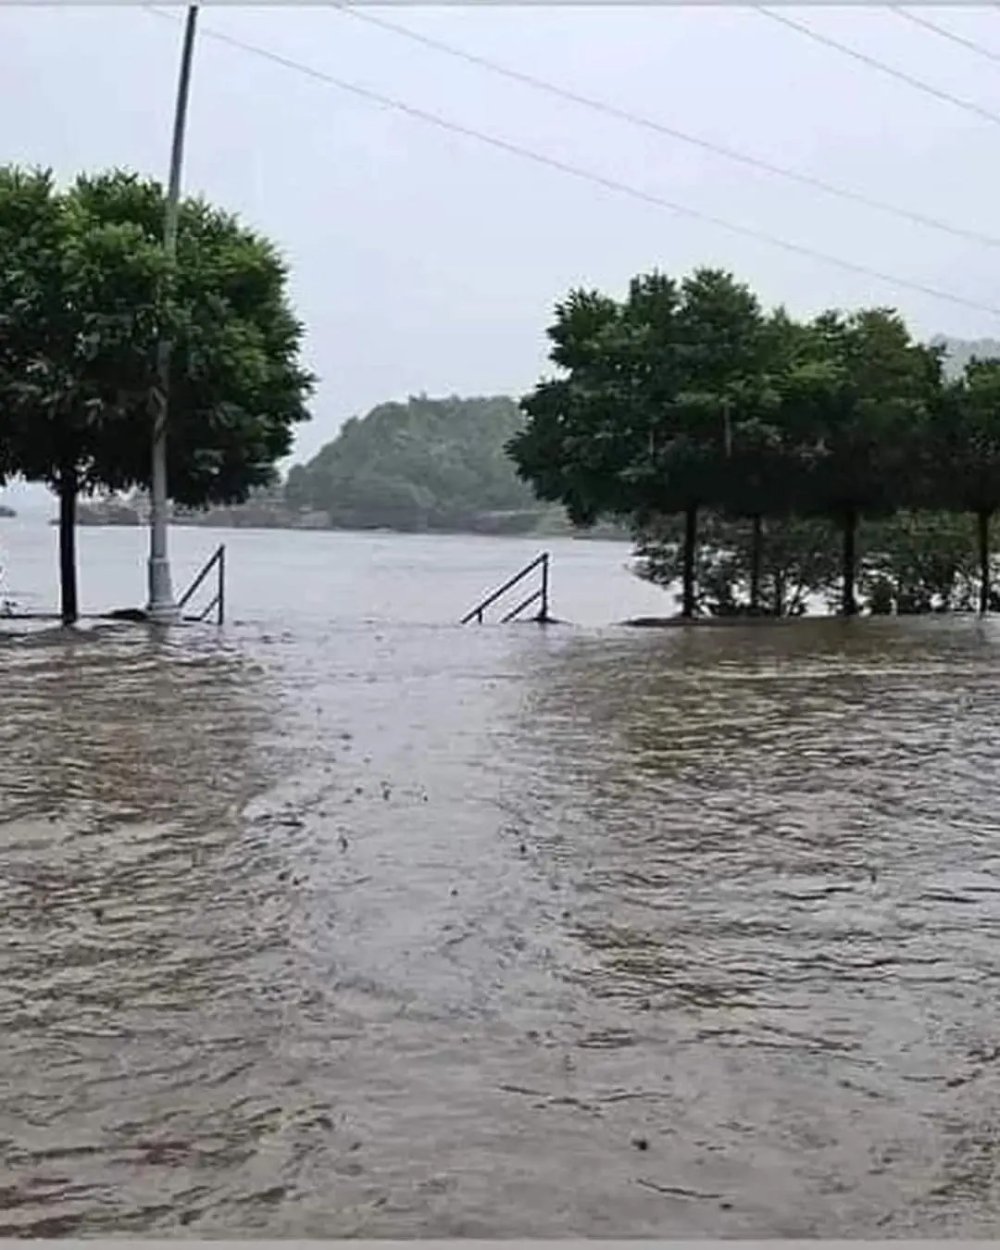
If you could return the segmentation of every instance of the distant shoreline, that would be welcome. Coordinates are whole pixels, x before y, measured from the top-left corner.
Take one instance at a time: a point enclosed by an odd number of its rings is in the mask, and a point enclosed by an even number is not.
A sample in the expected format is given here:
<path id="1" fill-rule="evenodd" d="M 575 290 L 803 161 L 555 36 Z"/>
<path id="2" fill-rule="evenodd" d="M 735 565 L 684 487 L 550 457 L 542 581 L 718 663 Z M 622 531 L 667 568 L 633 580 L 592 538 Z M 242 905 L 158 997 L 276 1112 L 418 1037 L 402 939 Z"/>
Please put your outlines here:
<path id="1" fill-rule="evenodd" d="M 244 506 L 222 509 L 205 514 L 184 514 L 170 517 L 171 527 L 219 530 L 278 530 L 292 532 L 322 532 L 388 534 L 407 536 L 437 535 L 549 539 L 569 537 L 603 541 L 631 542 L 630 535 L 613 526 L 600 525 L 589 531 L 548 524 L 537 514 L 513 513 L 482 514 L 465 524 L 427 526 L 422 528 L 367 524 L 356 521 L 350 524 L 333 524 L 325 514 L 307 513 L 297 515 L 271 508 Z M 148 519 L 132 506 L 81 504 L 76 522 L 80 528 L 142 528 Z M 55 526 L 59 521 L 52 517 L 48 523 Z"/>
<path id="2" fill-rule="evenodd" d="M 200 529 L 231 532 L 238 530 L 265 532 L 363 534 L 403 537 L 465 537 L 523 539 L 536 539 L 541 542 L 554 539 L 570 539 L 631 544 L 630 535 L 615 532 L 578 530 L 527 530 L 517 531 L 464 528 L 405 529 L 386 526 L 305 526 L 290 524 L 235 523 L 222 521 L 214 522 L 201 522 L 170 518 L 170 528 Z M 148 522 L 142 521 L 133 523 L 80 521 L 78 527 L 88 529 L 128 529 L 145 528 Z M 56 526 L 59 520 L 49 518 L 48 526 Z"/>

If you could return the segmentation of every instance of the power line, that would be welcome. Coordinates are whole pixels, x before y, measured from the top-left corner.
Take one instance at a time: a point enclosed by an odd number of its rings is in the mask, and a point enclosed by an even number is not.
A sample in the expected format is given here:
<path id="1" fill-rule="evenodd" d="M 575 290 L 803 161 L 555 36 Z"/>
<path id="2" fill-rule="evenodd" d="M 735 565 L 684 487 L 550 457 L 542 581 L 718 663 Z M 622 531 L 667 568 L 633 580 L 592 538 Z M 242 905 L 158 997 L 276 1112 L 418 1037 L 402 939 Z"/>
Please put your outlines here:
<path id="1" fill-rule="evenodd" d="M 912 290 L 929 297 L 1000 317 L 1000 307 L 986 304 L 961 295 L 890 274 L 768 233 L 665 198 L 632 185 L 583 168 L 443 117 L 389 96 L 347 81 L 281 54 L 216 30 L 202 27 L 202 35 L 339 89 L 362 99 L 397 111 L 454 134 L 473 139 L 496 149 L 687 218 L 700 221 L 788 252 L 893 286 Z M 167 20 L 176 21 L 175 16 L 146 5 L 146 11 Z"/>
<path id="2" fill-rule="evenodd" d="M 965 100 L 866 54 L 785 15 L 760 5 L 751 5 L 758 13 L 803 35 L 824 46 L 832 48 L 915 89 L 979 117 L 995 125 L 1000 125 L 1000 114 L 995 113 L 971 101 Z"/>
<path id="3" fill-rule="evenodd" d="M 680 130 L 676 128 L 592 97 L 584 95 L 416 31 L 408 27 L 333 0 L 331 6 L 345 15 L 401 36 L 434 50 L 459 59 L 514 81 L 613 118 L 688 144 L 743 165 L 850 202 L 907 220 L 924 227 L 990 247 L 1000 247 L 1000 238 L 952 224 L 908 208 L 884 202 L 868 195 L 835 185 L 817 177 L 778 165 L 752 155 Z"/>
<path id="4" fill-rule="evenodd" d="M 899 17 L 913 24 L 928 30 L 949 41 L 996 63 L 1000 63 L 1000 53 L 937 24 L 922 15 L 918 15 L 900 5 L 890 5 L 889 8 Z"/>

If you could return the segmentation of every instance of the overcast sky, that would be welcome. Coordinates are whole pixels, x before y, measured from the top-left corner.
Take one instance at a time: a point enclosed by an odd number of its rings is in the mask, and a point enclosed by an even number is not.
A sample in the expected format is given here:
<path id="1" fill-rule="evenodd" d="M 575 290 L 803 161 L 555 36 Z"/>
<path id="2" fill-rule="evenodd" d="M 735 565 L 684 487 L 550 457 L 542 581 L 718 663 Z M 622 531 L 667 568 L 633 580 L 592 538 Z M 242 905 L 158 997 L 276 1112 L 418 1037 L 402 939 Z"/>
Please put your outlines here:
<path id="1" fill-rule="evenodd" d="M 807 314 L 828 305 L 894 304 L 920 332 L 976 337 L 1000 334 L 1000 316 L 962 307 L 822 263 L 619 194 L 454 133 L 208 37 L 217 30 L 399 101 L 636 188 L 892 275 L 999 306 L 1000 249 L 928 229 L 746 168 L 710 153 L 541 93 L 361 20 L 369 13 L 708 140 L 975 231 L 1000 236 L 1000 63 L 942 39 L 887 9 L 807 8 L 777 10 L 996 114 L 995 122 L 936 99 L 745 8 L 648 7 L 364 8 L 359 16 L 325 7 L 204 8 L 194 71 L 184 187 L 237 212 L 280 244 L 292 265 L 294 298 L 308 329 L 308 361 L 321 378 L 312 424 L 300 436 L 297 455 L 310 456 L 351 415 L 411 393 L 519 393 L 544 368 L 546 327 L 554 301 L 578 283 L 621 292 L 632 273 L 657 267 L 677 274 L 701 264 L 724 265 L 752 284 L 765 300 Z M 0 161 L 52 166 L 60 176 L 117 164 L 162 177 L 167 163 L 182 9 L 165 18 L 141 8 L 18 8 L 0 4 Z M 1000 55 L 1000 7 L 983 10 L 916 10 Z"/>

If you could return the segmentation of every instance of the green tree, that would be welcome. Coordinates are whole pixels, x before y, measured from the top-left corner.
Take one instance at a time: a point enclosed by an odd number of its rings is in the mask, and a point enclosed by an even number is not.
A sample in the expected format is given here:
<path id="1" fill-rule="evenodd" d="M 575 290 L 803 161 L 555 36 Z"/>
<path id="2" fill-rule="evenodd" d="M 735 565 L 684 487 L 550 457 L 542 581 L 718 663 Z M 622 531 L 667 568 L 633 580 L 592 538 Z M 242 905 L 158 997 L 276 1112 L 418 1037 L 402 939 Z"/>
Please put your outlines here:
<path id="1" fill-rule="evenodd" d="M 68 190 L 59 191 L 48 173 L 7 168 L 0 170 L 0 408 L 10 467 L 28 479 L 47 483 L 59 496 L 62 617 L 67 624 L 77 619 L 75 511 L 78 494 L 148 486 L 150 473 L 151 398 L 156 382 L 156 346 L 162 332 L 174 342 L 168 446 L 168 492 L 175 501 L 190 506 L 243 501 L 251 489 L 272 480 L 275 462 L 290 450 L 295 424 L 307 418 L 305 403 L 313 381 L 298 361 L 303 329 L 287 307 L 287 269 L 272 245 L 230 216 L 196 199 L 181 205 L 176 267 L 168 266 L 161 242 L 165 202 L 159 183 L 121 172 L 79 178 Z"/>
<path id="2" fill-rule="evenodd" d="M 143 321 L 155 327 L 156 291 L 166 272 L 156 245 L 144 246 L 138 228 L 90 220 L 77 196 L 59 194 L 49 174 L 0 168 L 0 307 L 3 316 L 0 356 L 0 401 L 11 465 L 27 479 L 44 482 L 58 494 L 60 509 L 60 564 L 63 620 L 70 624 L 77 616 L 74 546 L 75 503 L 78 492 L 93 489 L 103 481 L 100 450 L 121 436 L 124 392 L 139 384 L 140 354 L 134 350 L 135 330 Z"/>
<path id="3" fill-rule="evenodd" d="M 984 614 L 989 611 L 991 600 L 991 521 L 1000 504 L 1000 360 L 978 360 L 973 358 L 967 364 L 961 377 L 948 387 L 936 409 L 929 438 L 926 474 L 927 493 L 933 503 L 950 510 L 971 512 L 976 517 L 979 579 L 979 611 Z"/>
<path id="4" fill-rule="evenodd" d="M 885 516 L 912 502 L 920 489 L 920 474 L 927 429 L 941 391 L 941 350 L 914 342 L 903 320 L 890 310 L 872 309 L 851 314 L 825 313 L 811 324 L 808 348 L 782 378 L 783 426 L 790 444 L 798 449 L 795 464 L 797 510 L 806 515 L 830 517 L 841 530 L 841 612 L 848 617 L 858 610 L 856 594 L 858 525 L 863 516 Z"/>
<path id="5" fill-rule="evenodd" d="M 734 443 L 745 430 L 744 449 L 755 439 L 767 388 L 760 385 L 769 341 L 756 296 L 726 273 L 703 268 L 679 283 L 658 273 L 634 278 L 623 303 L 594 292 L 576 291 L 556 308 L 556 320 L 549 330 L 551 360 L 559 372 L 556 377 L 544 380 L 521 402 L 529 422 L 509 447 L 519 472 L 544 499 L 562 503 L 573 521 L 590 525 L 600 516 L 624 518 L 641 530 L 677 513 L 683 517 L 682 564 L 682 616 L 691 617 L 697 609 L 696 574 L 698 515 L 702 509 L 721 503 L 734 477 L 725 464 Z"/>
<path id="6" fill-rule="evenodd" d="M 979 569 L 974 532 L 967 516 L 940 512 L 902 511 L 888 518 L 863 521 L 858 530 L 858 605 L 873 614 L 914 614 L 970 610 L 977 596 Z M 840 604 L 841 561 L 835 531 L 828 520 L 785 516 L 766 521 L 761 553 L 759 611 L 768 615 L 795 616 L 807 613 L 810 599 L 827 600 L 836 611 Z M 699 608 L 714 616 L 753 615 L 752 582 L 755 557 L 753 531 L 748 523 L 708 513 L 703 522 L 703 542 L 698 559 Z M 636 573 L 646 580 L 665 587 L 676 585 L 680 577 L 681 525 L 671 518 L 664 529 L 638 535 Z"/>
<path id="7" fill-rule="evenodd" d="M 840 570 L 827 522 L 780 515 L 755 527 L 752 519 L 736 520 L 708 511 L 704 517 L 697 563 L 698 607 L 713 616 L 769 615 L 778 617 L 799 616 L 807 612 L 809 598 L 829 593 Z M 662 587 L 675 586 L 681 578 L 683 525 L 676 518 L 667 518 L 665 524 L 637 535 L 637 575 Z"/>
<path id="8" fill-rule="evenodd" d="M 859 590 L 866 606 L 874 615 L 895 612 L 905 615 L 969 610 L 974 606 L 978 568 L 973 528 L 967 515 L 943 512 L 907 510 L 885 520 L 866 522 L 861 528 L 859 544 L 863 552 L 859 575 Z"/>
<path id="9" fill-rule="evenodd" d="M 722 466 L 722 488 L 717 500 L 723 517 L 749 520 L 749 536 L 742 526 L 726 530 L 738 566 L 742 563 L 746 542 L 748 609 L 751 614 L 768 613 L 785 614 L 783 580 L 813 589 L 812 560 L 799 561 L 796 544 L 786 541 L 794 534 L 801 533 L 806 522 L 792 524 L 791 516 L 798 503 L 800 453 L 783 418 L 781 380 L 808 351 L 808 331 L 779 308 L 767 317 L 754 336 L 757 348 L 754 357 L 746 362 L 745 376 L 732 389 L 727 418 L 725 457 Z M 764 577 L 766 560 L 774 579 L 765 604 Z M 792 561 L 786 577 L 778 570 L 783 559 Z M 718 585 L 719 568 L 712 575 Z"/>
<path id="10" fill-rule="evenodd" d="M 669 491 L 679 498 L 685 520 L 682 611 L 685 616 L 693 615 L 698 510 L 715 505 L 727 507 L 740 514 L 760 518 L 764 505 L 758 486 L 766 479 L 775 437 L 769 422 L 771 404 L 767 377 L 769 337 L 756 295 L 725 272 L 701 269 L 683 282 L 676 323 L 682 379 L 672 411 L 666 409 L 663 422 L 654 426 L 656 440 L 663 438 L 665 454 L 661 463 Z M 759 594 L 759 569 L 753 595 Z"/>
<path id="11" fill-rule="evenodd" d="M 638 370 L 633 361 L 642 351 L 657 319 L 669 323 L 676 304 L 676 286 L 670 279 L 657 275 L 631 283 L 630 308 L 645 301 L 647 317 L 635 327 L 626 320 L 626 310 L 614 300 L 595 291 L 576 290 L 556 306 L 554 323 L 548 328 L 550 359 L 560 374 L 542 381 L 520 402 L 527 422 L 510 441 L 507 448 L 521 478 L 530 484 L 539 499 L 563 505 L 572 525 L 591 526 L 603 515 L 628 518 L 634 507 L 625 475 L 650 442 L 636 409 L 635 383 Z"/>

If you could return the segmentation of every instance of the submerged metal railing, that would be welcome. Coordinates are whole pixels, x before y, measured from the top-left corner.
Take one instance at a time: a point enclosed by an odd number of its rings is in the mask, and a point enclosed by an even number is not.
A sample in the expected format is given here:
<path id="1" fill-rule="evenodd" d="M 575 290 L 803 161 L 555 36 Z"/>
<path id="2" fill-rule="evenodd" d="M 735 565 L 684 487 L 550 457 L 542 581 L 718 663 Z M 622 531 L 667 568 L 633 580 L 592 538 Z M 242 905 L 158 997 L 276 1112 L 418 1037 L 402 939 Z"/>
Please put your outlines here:
<path id="1" fill-rule="evenodd" d="M 501 586 L 492 592 L 462 618 L 461 624 L 468 624 L 474 620 L 479 624 L 483 624 L 485 611 L 496 603 L 537 570 L 540 570 L 540 583 L 536 589 L 502 617 L 499 623 L 510 623 L 537 602 L 541 606 L 533 620 L 543 624 L 551 620 L 549 611 L 550 595 L 550 556 L 548 552 L 543 552 Z"/>
<path id="2" fill-rule="evenodd" d="M 185 621 L 204 622 L 212 612 L 216 610 L 216 623 L 221 626 L 225 618 L 225 565 L 226 549 L 223 543 L 217 549 L 204 566 L 179 601 L 178 606 L 181 613 L 215 567 L 218 571 L 215 595 L 204 609 L 196 615 L 184 617 Z"/>

